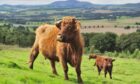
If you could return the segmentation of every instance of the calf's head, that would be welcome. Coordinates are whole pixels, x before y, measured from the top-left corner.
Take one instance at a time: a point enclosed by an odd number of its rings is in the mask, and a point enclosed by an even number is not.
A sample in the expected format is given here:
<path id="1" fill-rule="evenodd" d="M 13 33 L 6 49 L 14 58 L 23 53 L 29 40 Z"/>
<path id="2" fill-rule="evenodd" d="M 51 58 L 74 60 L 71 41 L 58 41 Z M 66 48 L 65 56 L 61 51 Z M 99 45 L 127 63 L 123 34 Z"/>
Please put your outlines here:
<path id="1" fill-rule="evenodd" d="M 105 58 L 106 64 L 109 66 L 113 66 L 113 61 L 114 63 L 115 59 L 109 58 Z"/>
<path id="2" fill-rule="evenodd" d="M 79 21 L 77 21 L 75 17 L 69 16 L 65 16 L 67 17 L 63 17 L 62 20 L 61 20 L 56 23 L 56 27 L 60 29 L 60 30 L 57 36 L 57 40 L 61 42 L 65 42 L 68 43 L 74 40 L 76 36 L 77 32 L 78 33 L 81 26 Z"/>
<path id="3" fill-rule="evenodd" d="M 97 55 L 95 54 L 91 54 L 90 56 L 89 54 L 89 59 L 96 59 L 97 57 Z"/>

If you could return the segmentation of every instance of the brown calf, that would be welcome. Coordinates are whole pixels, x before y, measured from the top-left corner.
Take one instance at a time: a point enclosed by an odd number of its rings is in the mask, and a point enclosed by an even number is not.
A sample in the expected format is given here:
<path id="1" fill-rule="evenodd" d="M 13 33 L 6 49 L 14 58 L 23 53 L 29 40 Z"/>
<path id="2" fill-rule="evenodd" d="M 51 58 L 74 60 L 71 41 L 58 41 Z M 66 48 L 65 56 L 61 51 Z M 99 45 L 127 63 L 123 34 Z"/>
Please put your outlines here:
<path id="1" fill-rule="evenodd" d="M 52 68 L 52 72 L 55 74 L 57 74 L 57 72 L 55 66 L 55 61 L 60 61 L 60 62 L 62 65 L 64 72 L 64 76 L 66 80 L 70 79 L 68 77 L 67 71 L 68 73 L 68 68 L 67 63 L 76 68 L 75 69 L 77 74 L 78 82 L 81 83 L 83 82 L 81 76 L 81 69 L 80 69 L 82 57 L 83 49 L 83 40 L 80 33 L 80 29 L 81 27 L 80 22 L 73 17 L 69 16 L 65 17 L 63 17 L 61 21 L 57 22 L 56 25 L 50 25 L 46 24 L 39 27 L 36 31 L 36 39 L 32 48 L 30 56 L 30 64 L 29 66 L 32 70 L 33 68 L 33 64 L 35 60 L 38 55 L 39 51 L 40 52 L 44 55 L 44 57 L 50 60 Z"/>
<path id="2" fill-rule="evenodd" d="M 112 71 L 113 65 L 113 61 L 114 61 L 116 60 L 108 57 L 107 57 L 94 54 L 91 54 L 89 57 L 89 59 L 96 59 L 95 62 L 94 66 L 97 66 L 99 76 L 102 69 L 104 70 L 105 79 L 106 77 L 107 71 L 109 73 L 110 77 L 111 80 L 112 78 Z"/>

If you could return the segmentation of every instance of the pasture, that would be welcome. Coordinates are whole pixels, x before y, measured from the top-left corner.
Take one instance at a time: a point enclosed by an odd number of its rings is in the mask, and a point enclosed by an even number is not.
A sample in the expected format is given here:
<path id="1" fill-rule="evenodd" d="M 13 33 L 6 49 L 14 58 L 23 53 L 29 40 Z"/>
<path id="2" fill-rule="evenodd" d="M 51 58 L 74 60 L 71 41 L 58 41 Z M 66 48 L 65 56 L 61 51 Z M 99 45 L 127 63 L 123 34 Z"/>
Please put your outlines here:
<path id="1" fill-rule="evenodd" d="M 94 32 L 95 33 L 99 33 L 112 32 L 118 34 L 116 35 L 128 34 L 134 32 L 136 32 L 140 27 L 139 25 L 136 25 L 136 23 L 140 21 L 140 17 L 133 17 L 135 18 L 129 17 L 121 17 L 117 19 L 112 21 L 111 19 L 111 21 L 107 19 L 95 20 L 81 20 L 81 21 L 83 28 L 81 30 L 82 33 L 90 33 Z M 130 27 L 129 29 L 125 29 L 126 26 L 130 26 Z M 85 26 L 88 27 L 90 26 L 92 28 L 84 28 Z M 93 27 L 94 25 L 94 29 Z"/>
<path id="2" fill-rule="evenodd" d="M 117 25 L 121 26 L 130 25 L 135 25 L 135 23 L 140 21 L 140 17 L 124 17 L 126 16 L 115 19 L 117 20 L 109 21 L 108 19 L 94 20 L 81 20 L 82 25 L 98 25 L 111 26 Z"/>
<path id="3" fill-rule="evenodd" d="M 50 64 L 48 60 L 44 60 L 44 57 L 40 54 L 35 62 L 34 66 L 34 70 L 29 70 L 27 62 L 28 62 L 29 54 L 30 49 L 28 48 L 21 49 L 17 48 L 16 47 L 12 49 L 8 48 L 7 50 L 6 46 L 5 48 L 1 48 L 0 53 L 0 84 L 76 84 L 77 82 L 76 76 L 75 69 L 70 66 L 69 65 L 69 70 L 68 75 L 69 73 L 69 79 L 71 80 L 66 81 L 65 79 L 64 81 L 63 70 L 60 64 L 61 63 L 56 63 L 56 66 L 59 76 L 56 76 L 52 74 Z M 109 75 L 107 73 L 107 78 L 104 78 L 104 75 L 103 70 L 100 76 L 99 77 L 97 71 L 96 67 L 92 66 L 94 65 L 94 60 L 90 60 L 89 62 L 88 55 L 83 55 L 82 63 L 81 68 L 82 72 L 82 76 L 84 83 L 85 84 L 140 84 L 140 60 L 133 59 L 115 58 L 117 60 L 114 62 L 113 73 L 113 80 L 109 79 Z M 0 47 L 4 47 L 4 46 L 0 46 Z"/>

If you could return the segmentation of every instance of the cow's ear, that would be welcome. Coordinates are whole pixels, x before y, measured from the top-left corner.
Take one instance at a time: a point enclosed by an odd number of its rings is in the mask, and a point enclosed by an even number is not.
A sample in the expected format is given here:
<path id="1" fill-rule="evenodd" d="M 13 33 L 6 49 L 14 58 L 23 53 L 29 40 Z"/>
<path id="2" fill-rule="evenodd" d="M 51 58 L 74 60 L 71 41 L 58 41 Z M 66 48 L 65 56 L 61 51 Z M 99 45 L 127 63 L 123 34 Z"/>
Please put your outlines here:
<path id="1" fill-rule="evenodd" d="M 81 27 L 81 25 L 80 21 L 76 20 L 75 22 L 76 26 L 76 31 L 79 31 Z"/>
<path id="2" fill-rule="evenodd" d="M 94 53 L 93 58 L 96 59 L 97 57 L 96 53 L 95 55 Z"/>
<path id="3" fill-rule="evenodd" d="M 55 23 L 55 24 L 57 28 L 61 29 L 61 26 L 62 20 L 60 20 Z"/>
<path id="4" fill-rule="evenodd" d="M 112 59 L 112 62 L 116 60 L 114 59 Z"/>
<path id="5" fill-rule="evenodd" d="M 105 61 L 108 61 L 108 58 L 105 58 Z"/>

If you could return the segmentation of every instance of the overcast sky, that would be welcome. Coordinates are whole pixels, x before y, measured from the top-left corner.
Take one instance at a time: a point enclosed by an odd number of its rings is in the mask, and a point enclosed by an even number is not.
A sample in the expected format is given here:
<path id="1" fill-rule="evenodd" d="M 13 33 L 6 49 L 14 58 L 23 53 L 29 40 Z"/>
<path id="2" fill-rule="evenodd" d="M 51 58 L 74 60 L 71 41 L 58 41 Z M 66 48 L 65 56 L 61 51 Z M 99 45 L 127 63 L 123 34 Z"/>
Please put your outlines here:
<path id="1" fill-rule="evenodd" d="M 47 4 L 51 3 L 55 1 L 66 1 L 64 0 L 0 0 L 0 4 L 6 4 L 17 5 L 21 4 L 28 5 L 34 5 Z M 140 0 L 78 0 L 81 1 L 86 1 L 91 2 L 95 4 L 119 4 L 132 3 L 140 3 Z"/>

